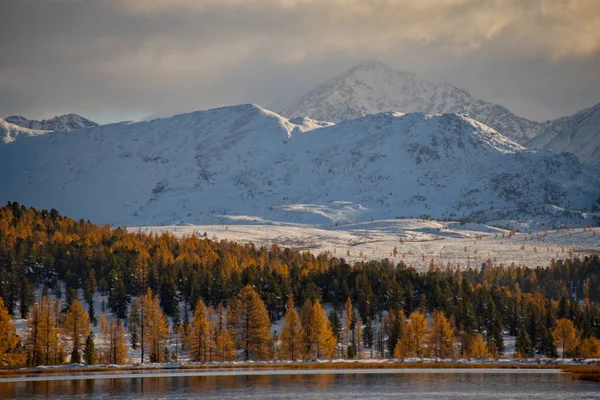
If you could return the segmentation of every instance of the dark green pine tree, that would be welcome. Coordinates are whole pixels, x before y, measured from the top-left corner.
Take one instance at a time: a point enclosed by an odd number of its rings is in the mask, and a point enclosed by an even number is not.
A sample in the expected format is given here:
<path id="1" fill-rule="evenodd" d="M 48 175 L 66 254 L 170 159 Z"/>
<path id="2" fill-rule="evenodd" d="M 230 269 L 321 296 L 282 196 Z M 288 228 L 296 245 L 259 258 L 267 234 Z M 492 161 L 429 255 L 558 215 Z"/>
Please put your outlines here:
<path id="1" fill-rule="evenodd" d="M 20 308 L 21 318 L 27 318 L 32 305 L 34 301 L 34 287 L 25 276 L 22 280 L 20 295 Z"/>
<path id="2" fill-rule="evenodd" d="M 340 316 L 338 312 L 334 309 L 329 313 L 328 318 L 331 324 L 334 336 L 338 339 L 339 342 L 340 338 L 342 327 Z"/>
<path id="3" fill-rule="evenodd" d="M 87 336 L 84 347 L 83 352 L 83 358 L 84 362 L 88 365 L 96 365 L 98 356 L 94 340 L 94 336 L 93 332 Z"/>
<path id="4" fill-rule="evenodd" d="M 516 344 L 516 352 L 520 355 L 524 357 L 533 357 L 533 348 L 532 343 L 525 327 L 520 327 L 518 333 Z"/>
<path id="5" fill-rule="evenodd" d="M 121 319 L 125 319 L 127 315 L 127 310 L 128 296 L 126 290 L 125 285 L 122 279 L 117 279 L 117 280 L 111 293 L 108 300 L 110 310 Z"/>
<path id="6" fill-rule="evenodd" d="M 168 316 L 174 317 L 178 310 L 178 305 L 177 288 L 174 280 L 172 276 L 164 274 L 161 279 L 160 293 L 159 294 L 161 307 Z"/>

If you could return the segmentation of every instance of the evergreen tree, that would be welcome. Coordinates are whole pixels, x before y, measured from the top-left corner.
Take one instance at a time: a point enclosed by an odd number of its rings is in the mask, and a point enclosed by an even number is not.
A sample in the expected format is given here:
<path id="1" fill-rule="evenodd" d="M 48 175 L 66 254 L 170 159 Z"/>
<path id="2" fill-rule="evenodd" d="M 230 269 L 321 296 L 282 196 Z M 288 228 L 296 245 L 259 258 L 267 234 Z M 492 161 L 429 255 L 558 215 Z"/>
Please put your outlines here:
<path id="1" fill-rule="evenodd" d="M 93 365 L 97 364 L 98 358 L 98 352 L 95 345 L 94 334 L 92 331 L 86 338 L 84 347 L 83 352 L 83 361 L 88 365 Z"/>
<path id="2" fill-rule="evenodd" d="M 515 358 L 533 357 L 533 349 L 531 341 L 527 332 L 525 328 L 521 326 L 518 331 L 517 340 L 516 338 Z"/>

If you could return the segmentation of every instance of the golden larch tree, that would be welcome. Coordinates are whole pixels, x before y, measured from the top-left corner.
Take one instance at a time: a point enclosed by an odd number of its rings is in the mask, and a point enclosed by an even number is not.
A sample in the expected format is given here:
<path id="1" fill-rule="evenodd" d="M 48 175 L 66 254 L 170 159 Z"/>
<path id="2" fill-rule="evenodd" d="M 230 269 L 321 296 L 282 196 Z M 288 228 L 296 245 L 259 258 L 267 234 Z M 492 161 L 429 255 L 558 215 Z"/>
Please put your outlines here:
<path id="1" fill-rule="evenodd" d="M 235 344 L 232 337 L 227 329 L 223 328 L 217 335 L 216 344 L 216 361 L 225 362 L 234 361 L 236 358 L 236 353 Z"/>
<path id="2" fill-rule="evenodd" d="M 409 320 L 404 326 L 402 338 L 398 341 L 394 350 L 394 356 L 397 358 L 416 357 L 422 357 L 424 352 L 424 344 L 425 338 L 428 328 L 428 324 L 425 315 L 418 311 L 411 313 Z"/>
<path id="3" fill-rule="evenodd" d="M 600 342 L 597 338 L 593 337 L 588 338 L 584 339 L 580 347 L 579 353 L 581 357 L 586 358 L 600 358 Z"/>
<path id="4" fill-rule="evenodd" d="M 481 333 L 478 333 L 472 343 L 470 348 L 469 357 L 474 358 L 486 358 L 490 357 L 490 353 Z"/>
<path id="5" fill-rule="evenodd" d="M 116 316 L 112 316 L 107 322 L 106 315 L 102 312 L 100 319 L 100 323 L 102 334 L 102 341 L 103 345 L 100 351 L 100 359 L 102 363 L 119 365 L 128 363 L 128 353 L 124 327 L 120 320 Z"/>
<path id="6" fill-rule="evenodd" d="M 264 304 L 257 292 L 248 284 L 235 296 L 231 299 L 228 312 L 228 323 L 229 329 L 233 336 L 237 349 L 241 351 L 241 355 L 244 360 L 265 360 L 269 358 L 270 326 L 270 320 Z"/>
<path id="7" fill-rule="evenodd" d="M 4 366 L 10 367 L 15 366 L 22 365 L 25 360 L 24 354 L 16 350 L 19 343 L 19 337 L 17 334 L 13 321 L 6 308 L 3 300 L 0 296 L 0 363 Z"/>
<path id="8" fill-rule="evenodd" d="M 143 332 L 142 337 L 142 343 L 143 349 L 150 355 L 150 362 L 165 362 L 165 354 L 164 349 L 169 332 L 167 320 L 161 308 L 158 296 L 154 296 L 149 287 L 146 294 L 141 297 L 141 310 L 140 314 L 143 315 L 141 331 Z"/>
<path id="9" fill-rule="evenodd" d="M 562 357 L 564 358 L 576 349 L 580 342 L 580 339 L 577 331 L 572 321 L 564 318 L 560 318 L 557 322 L 556 326 L 552 333 L 553 340 L 556 347 L 562 349 Z"/>
<path id="10" fill-rule="evenodd" d="M 334 356 L 337 340 L 334 336 L 330 321 L 327 317 L 323 308 L 319 301 L 315 301 L 312 306 L 311 318 L 309 320 L 310 326 L 308 330 L 311 334 L 306 338 L 308 339 L 307 346 L 308 351 L 306 357 L 313 359 L 317 359 L 326 358 L 330 359 Z"/>
<path id="11" fill-rule="evenodd" d="M 199 299 L 196 305 L 191 326 L 191 330 L 189 338 L 190 354 L 192 361 L 203 362 L 207 362 L 212 361 L 211 355 L 213 354 L 215 345 L 212 335 L 212 328 L 213 322 L 208 320 L 207 315 L 207 309 L 203 301 Z"/>
<path id="12" fill-rule="evenodd" d="M 455 356 L 454 346 L 455 340 L 455 334 L 452 325 L 441 311 L 435 311 L 432 316 L 433 320 L 431 329 L 429 335 L 429 346 L 432 352 L 433 357 L 440 358 L 454 358 Z"/>
<path id="13" fill-rule="evenodd" d="M 78 300 L 73 301 L 69 310 L 64 317 L 63 328 L 63 333 L 71 348 L 71 363 L 81 363 L 81 348 L 90 332 L 91 329 L 89 320 L 89 316 L 83 304 Z"/>
<path id="14" fill-rule="evenodd" d="M 281 340 L 280 353 L 281 359 L 290 360 L 297 360 L 303 358 L 304 340 L 304 333 L 299 315 L 295 309 L 293 299 L 290 295 L 287 306 L 287 311 L 284 317 L 284 323 L 280 339 Z"/>
<path id="15" fill-rule="evenodd" d="M 60 354 L 62 351 L 62 347 L 58 339 L 58 319 L 56 303 L 51 301 L 47 296 L 43 296 L 40 301 L 35 303 L 31 311 L 27 322 L 28 334 L 26 339 L 27 359 L 28 366 L 47 365 L 53 365 L 59 363 Z"/>

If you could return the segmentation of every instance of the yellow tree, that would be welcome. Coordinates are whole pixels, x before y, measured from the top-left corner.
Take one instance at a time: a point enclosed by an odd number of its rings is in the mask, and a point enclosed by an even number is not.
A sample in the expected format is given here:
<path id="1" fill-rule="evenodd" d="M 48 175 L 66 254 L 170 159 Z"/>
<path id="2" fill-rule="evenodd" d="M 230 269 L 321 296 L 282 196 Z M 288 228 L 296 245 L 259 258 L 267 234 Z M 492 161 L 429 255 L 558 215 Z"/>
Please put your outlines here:
<path id="1" fill-rule="evenodd" d="M 117 317 L 113 316 L 107 321 L 104 313 L 102 313 L 100 318 L 101 324 L 103 346 L 101 350 L 101 362 L 108 364 L 126 364 L 128 360 L 128 352 L 127 348 L 124 328 L 121 322 Z"/>
<path id="2" fill-rule="evenodd" d="M 216 355 L 217 361 L 223 362 L 234 361 L 236 358 L 236 351 L 234 342 L 232 337 L 227 329 L 223 327 L 217 336 L 216 343 Z"/>
<path id="3" fill-rule="evenodd" d="M 555 346 L 562 349 L 562 356 L 563 358 L 577 348 L 580 342 L 579 336 L 577 331 L 573 324 L 573 322 L 564 318 L 560 318 L 557 322 L 556 326 L 552 334 Z"/>
<path id="4" fill-rule="evenodd" d="M 235 296 L 231 299 L 228 312 L 228 326 L 235 339 L 236 347 L 240 350 L 244 360 L 266 360 L 269 356 L 270 328 L 270 320 L 264 304 L 257 293 L 251 286 L 247 285 Z"/>
<path id="5" fill-rule="evenodd" d="M 26 342 L 27 352 L 27 364 L 30 366 L 58 364 L 59 359 L 59 354 L 61 347 L 58 338 L 58 326 L 57 328 L 58 317 L 55 307 L 47 296 L 43 296 L 40 301 L 35 303 L 27 320 L 28 334 Z"/>
<path id="6" fill-rule="evenodd" d="M 190 354 L 192 361 L 206 362 L 211 361 L 210 355 L 214 350 L 215 347 L 212 336 L 212 328 L 213 322 L 207 319 L 207 310 L 203 301 L 199 299 L 196 305 L 189 338 Z"/>
<path id="7" fill-rule="evenodd" d="M 427 332 L 428 326 L 426 318 L 423 313 L 417 311 L 410 314 L 409 320 L 404 326 L 402 338 L 398 341 L 394 350 L 394 355 L 396 358 L 415 357 L 413 356 L 422 357 L 424 350 L 424 343 L 425 335 Z"/>
<path id="8" fill-rule="evenodd" d="M 308 356 L 310 352 L 310 343 L 311 339 L 314 335 L 313 330 L 313 324 L 312 320 L 313 316 L 313 304 L 310 299 L 306 299 L 300 310 L 300 317 L 304 335 L 303 340 L 304 347 L 302 351 L 305 356 Z"/>
<path id="9" fill-rule="evenodd" d="M 469 357 L 476 358 L 486 358 L 490 356 L 490 353 L 481 333 L 478 333 L 473 342 L 469 353 Z"/>
<path id="10" fill-rule="evenodd" d="M 581 345 L 580 350 L 580 356 L 584 358 L 600 358 L 600 342 L 597 338 L 593 337 L 588 338 L 584 339 Z"/>
<path id="11" fill-rule="evenodd" d="M 71 363 L 80 363 L 81 359 L 80 348 L 89 334 L 91 328 L 90 327 L 89 317 L 83 305 L 78 299 L 72 302 L 70 309 L 65 316 L 63 325 L 64 325 L 63 334 L 70 343 L 71 347 Z"/>
<path id="12" fill-rule="evenodd" d="M 449 321 L 441 311 L 437 311 L 433 313 L 432 327 L 429 336 L 429 345 L 433 356 L 437 358 L 455 358 L 455 353 L 454 348 L 455 338 L 454 331 Z"/>
<path id="13" fill-rule="evenodd" d="M 165 356 L 164 349 L 169 332 L 168 327 L 167 320 L 161 308 L 158 296 L 154 296 L 149 287 L 146 294 L 141 297 L 141 305 L 142 325 L 141 329 L 142 335 L 142 364 L 143 360 L 144 349 L 150 355 L 150 362 L 161 362 L 165 361 Z"/>
<path id="14" fill-rule="evenodd" d="M 316 301 L 313 305 L 311 314 L 309 332 L 307 347 L 308 351 L 306 356 L 312 359 L 331 358 L 333 357 L 337 340 L 334 335 L 331 325 L 320 302 Z"/>
<path id="15" fill-rule="evenodd" d="M 24 355 L 16 350 L 19 343 L 19 339 L 11 317 L 10 316 L 2 298 L 0 296 L 0 361 L 3 366 L 15 366 L 23 363 L 24 359 Z"/>
<path id="16" fill-rule="evenodd" d="M 294 307 L 293 299 L 291 296 L 288 300 L 287 311 L 284 317 L 284 323 L 281 335 L 281 348 L 280 346 L 281 353 L 280 355 L 282 359 L 291 360 L 295 360 L 303 358 L 304 338 L 304 333 L 300 319 L 300 318 Z"/>

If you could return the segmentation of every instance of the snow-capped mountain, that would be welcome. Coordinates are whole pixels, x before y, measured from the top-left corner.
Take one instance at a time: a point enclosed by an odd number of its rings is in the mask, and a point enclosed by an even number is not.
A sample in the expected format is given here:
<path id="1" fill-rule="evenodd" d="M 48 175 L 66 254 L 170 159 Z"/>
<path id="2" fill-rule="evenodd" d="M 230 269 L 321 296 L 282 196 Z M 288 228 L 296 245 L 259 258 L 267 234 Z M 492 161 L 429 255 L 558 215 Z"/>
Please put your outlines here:
<path id="1" fill-rule="evenodd" d="M 525 143 L 542 131 L 542 124 L 516 116 L 505 107 L 474 98 L 466 91 L 450 85 L 433 83 L 420 79 L 415 73 L 398 71 L 378 61 L 372 60 L 360 63 L 334 78 L 318 86 L 281 111 L 282 115 L 289 117 L 307 116 L 319 120 L 337 122 L 358 118 L 371 114 L 390 111 L 397 112 L 452 113 L 464 114 L 493 128 L 510 138 L 520 143 Z"/>
<path id="2" fill-rule="evenodd" d="M 69 131 L 77 129 L 99 126 L 98 124 L 90 120 L 76 114 L 65 114 L 50 119 L 38 121 L 39 120 L 29 120 L 21 116 L 10 116 L 4 119 L 8 122 L 29 129 L 51 131 Z"/>
<path id="3" fill-rule="evenodd" d="M 44 131 L 25 128 L 21 126 L 8 122 L 5 120 L 0 118 L 0 144 L 6 144 L 11 143 L 20 137 L 27 136 L 34 136 L 43 134 L 48 133 L 48 131 Z"/>
<path id="4" fill-rule="evenodd" d="M 571 116 L 562 118 L 549 122 L 547 127 L 542 134 L 534 138 L 528 145 L 533 148 L 543 148 L 557 153 L 564 152 L 574 153 L 582 161 L 600 166 L 600 103 L 593 107 L 579 112 Z"/>
<path id="5" fill-rule="evenodd" d="M 451 114 L 444 115 L 383 113 L 332 125 L 308 119 L 290 120 L 254 105 L 242 105 L 197 112 L 144 122 L 112 124 L 70 132 L 55 132 L 0 147 L 0 170 L 12 172 L 0 177 L 0 202 L 14 201 L 40 208 L 55 208 L 66 215 L 102 223 L 124 224 L 133 226 L 185 223 L 214 223 L 222 220 L 300 222 L 323 226 L 350 221 L 401 217 L 466 218 L 509 225 L 508 220 L 545 223 L 549 226 L 560 224 L 588 224 L 592 217 L 579 211 L 591 208 L 600 195 L 600 169 L 581 163 L 572 155 L 527 150 L 488 127 L 468 117 Z"/>

